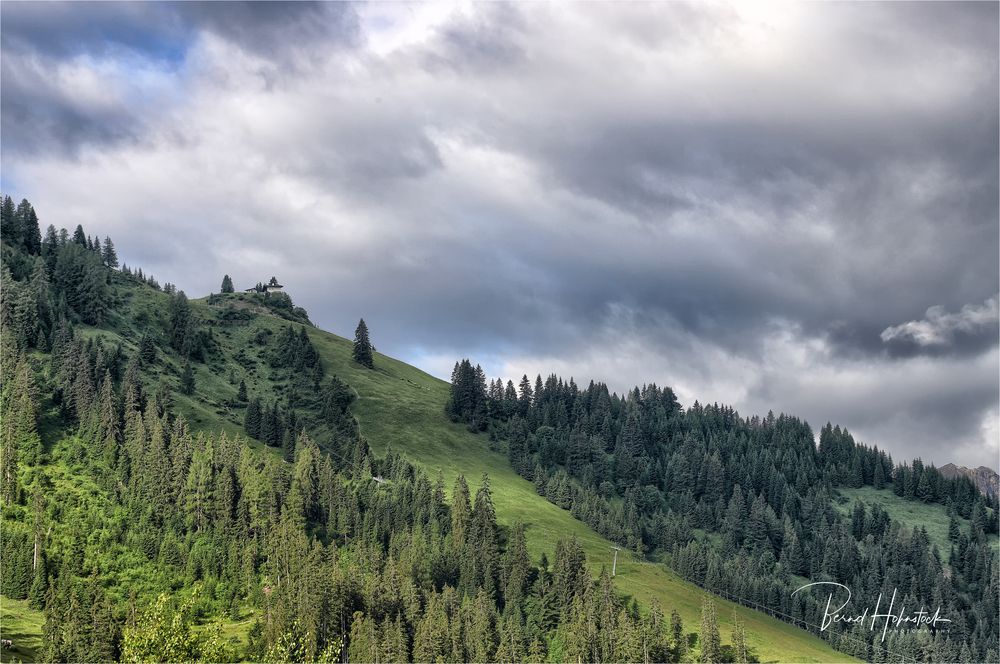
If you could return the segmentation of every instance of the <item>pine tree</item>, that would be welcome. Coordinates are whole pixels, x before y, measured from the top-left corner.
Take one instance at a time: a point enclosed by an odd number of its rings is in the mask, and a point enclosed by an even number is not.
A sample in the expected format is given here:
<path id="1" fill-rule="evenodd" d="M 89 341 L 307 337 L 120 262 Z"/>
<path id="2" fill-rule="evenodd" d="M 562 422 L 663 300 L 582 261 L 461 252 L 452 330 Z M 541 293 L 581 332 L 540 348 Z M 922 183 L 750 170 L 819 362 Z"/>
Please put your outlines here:
<path id="1" fill-rule="evenodd" d="M 234 286 L 230 277 L 227 273 L 223 278 L 221 286 L 221 293 L 234 293 Z"/>
<path id="2" fill-rule="evenodd" d="M 701 617 L 701 632 L 699 636 L 699 642 L 701 651 L 699 661 L 704 664 L 719 664 L 722 660 L 721 641 L 718 626 L 715 605 L 710 595 L 706 594 L 703 599 Z"/>
<path id="3" fill-rule="evenodd" d="M 262 412 L 260 399 L 256 397 L 250 400 L 245 413 L 244 428 L 248 436 L 259 439 L 261 431 L 261 424 Z"/>
<path id="4" fill-rule="evenodd" d="M 452 507 L 451 511 L 452 521 L 452 539 L 457 553 L 461 555 L 466 544 L 471 518 L 470 492 L 464 475 L 459 475 L 456 480 L 452 495 Z"/>
<path id="5" fill-rule="evenodd" d="M 734 609 L 733 623 L 734 627 L 732 636 L 733 644 L 733 655 L 735 664 L 747 664 L 750 660 L 745 628 L 742 622 L 738 620 L 738 615 Z"/>
<path id="6" fill-rule="evenodd" d="M 373 350 L 369 337 L 368 327 L 362 317 L 356 329 L 352 355 L 354 360 L 360 364 L 370 369 L 374 369 Z"/>
<path id="7" fill-rule="evenodd" d="M 244 379 L 241 378 L 238 390 L 237 399 L 239 402 L 244 403 L 247 401 L 247 389 L 246 384 Z"/>
<path id="8" fill-rule="evenodd" d="M 180 291 L 170 299 L 170 311 L 168 341 L 172 348 L 186 355 L 192 350 L 191 343 L 194 332 L 193 323 L 193 315 L 190 304 L 184 292 Z"/>
<path id="9" fill-rule="evenodd" d="M 930 502 L 933 498 L 933 491 L 930 480 L 930 472 L 925 470 L 920 474 L 920 478 L 916 490 L 916 497 L 925 502 Z"/>
<path id="10" fill-rule="evenodd" d="M 686 661 L 687 653 L 687 639 L 683 629 L 683 621 L 676 609 L 671 611 L 670 630 L 671 640 L 674 662 L 681 662 Z"/>
<path id="11" fill-rule="evenodd" d="M 472 579 L 463 579 L 463 583 L 471 581 L 470 588 L 481 587 L 492 600 L 496 589 L 496 580 L 499 569 L 499 549 L 496 518 L 488 475 L 484 472 L 481 479 L 481 485 L 476 494 L 473 509 L 469 537 L 471 549 L 470 555 L 467 559 L 471 564 Z"/>
<path id="12" fill-rule="evenodd" d="M 16 211 L 11 197 L 8 195 L 3 198 L 2 206 L 0 204 L 0 235 L 11 244 L 15 245 L 20 242 L 22 236 L 21 231 L 17 223 Z"/>
<path id="13" fill-rule="evenodd" d="M 144 333 L 139 342 L 138 349 L 138 357 L 141 361 L 143 365 L 148 366 L 152 365 L 156 359 L 156 346 L 152 338 L 148 333 Z"/>
<path id="14" fill-rule="evenodd" d="M 42 448 L 37 426 L 38 418 L 37 396 L 31 366 L 27 360 L 21 359 L 17 364 L 13 379 L 7 381 L 0 393 L 0 411 L 3 415 L 0 425 L 0 498 L 8 506 L 17 500 L 19 492 L 17 469 L 21 463 L 32 464 L 38 463 Z"/>
<path id="15" fill-rule="evenodd" d="M 21 220 L 20 229 L 23 237 L 22 246 L 28 254 L 37 255 L 41 254 L 41 236 L 38 218 L 35 211 L 31 205 L 27 203 L 27 208 Z"/>
<path id="16" fill-rule="evenodd" d="M 185 359 L 180 379 L 180 388 L 182 393 L 186 395 L 190 395 L 194 392 L 195 386 L 195 379 L 191 364 L 189 360 Z"/>
<path id="17" fill-rule="evenodd" d="M 72 241 L 73 243 L 86 248 L 87 246 L 87 237 L 83 230 L 82 225 L 77 225 L 72 237 Z"/>
<path id="18" fill-rule="evenodd" d="M 885 476 L 881 460 L 876 458 L 873 479 L 873 485 L 875 489 L 883 489 L 885 486 Z"/>
<path id="19" fill-rule="evenodd" d="M 105 265 L 113 269 L 119 267 L 119 260 L 113 243 L 110 237 L 106 236 L 104 242 L 101 252 L 103 261 Z"/>
<path id="20" fill-rule="evenodd" d="M 502 577 L 504 602 L 505 606 L 519 606 L 525 593 L 531 566 L 527 548 L 524 525 L 519 521 L 515 521 L 511 528 L 507 546 L 502 558 Z"/>

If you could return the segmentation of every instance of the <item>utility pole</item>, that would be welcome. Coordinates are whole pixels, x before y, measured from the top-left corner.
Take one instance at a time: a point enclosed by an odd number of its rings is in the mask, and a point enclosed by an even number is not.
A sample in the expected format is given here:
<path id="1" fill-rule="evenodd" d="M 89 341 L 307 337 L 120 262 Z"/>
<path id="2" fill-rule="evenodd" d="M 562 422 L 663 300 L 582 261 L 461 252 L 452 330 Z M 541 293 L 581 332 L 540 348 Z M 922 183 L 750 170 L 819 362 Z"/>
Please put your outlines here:
<path id="1" fill-rule="evenodd" d="M 612 577 L 616 577 L 616 569 L 618 550 L 619 552 L 620 548 L 616 546 L 611 548 L 614 552 L 613 568 L 612 573 Z"/>

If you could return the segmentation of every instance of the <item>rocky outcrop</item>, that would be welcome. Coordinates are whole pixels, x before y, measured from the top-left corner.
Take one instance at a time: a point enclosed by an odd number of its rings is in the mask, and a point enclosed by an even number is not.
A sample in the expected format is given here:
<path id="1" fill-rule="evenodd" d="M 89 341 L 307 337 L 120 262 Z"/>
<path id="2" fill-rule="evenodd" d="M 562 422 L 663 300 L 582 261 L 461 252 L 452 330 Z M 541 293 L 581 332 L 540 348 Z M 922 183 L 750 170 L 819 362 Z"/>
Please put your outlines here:
<path id="1" fill-rule="evenodd" d="M 997 497 L 1000 492 L 1000 475 L 990 468 L 983 466 L 973 469 L 949 463 L 938 469 L 945 478 L 951 479 L 959 475 L 963 475 L 970 478 L 980 491 L 984 494 L 990 497 Z"/>

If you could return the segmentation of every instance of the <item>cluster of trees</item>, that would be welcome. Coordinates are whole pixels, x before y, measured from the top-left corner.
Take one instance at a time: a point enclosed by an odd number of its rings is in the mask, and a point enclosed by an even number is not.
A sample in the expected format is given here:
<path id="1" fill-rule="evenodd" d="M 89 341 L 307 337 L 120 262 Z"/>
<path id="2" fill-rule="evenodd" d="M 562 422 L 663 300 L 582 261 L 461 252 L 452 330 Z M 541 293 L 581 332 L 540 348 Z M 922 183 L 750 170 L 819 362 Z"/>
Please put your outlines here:
<path id="1" fill-rule="evenodd" d="M 970 518 L 974 506 L 982 503 L 980 492 L 968 477 L 945 478 L 933 465 L 926 467 L 920 459 L 894 466 L 891 456 L 875 447 L 870 448 L 856 443 L 852 435 L 847 430 L 828 424 L 820 431 L 819 454 L 825 473 L 835 485 L 853 487 L 872 486 L 878 490 L 890 486 L 895 494 L 904 498 L 955 506 L 965 518 Z"/>
<path id="2" fill-rule="evenodd" d="M 211 328 L 205 329 L 200 322 L 183 291 L 173 291 L 170 295 L 168 326 L 166 332 L 168 344 L 175 351 L 185 360 L 203 362 L 211 352 L 214 342 Z"/>
<path id="3" fill-rule="evenodd" d="M 126 264 L 122 264 L 121 270 L 121 274 L 128 279 L 134 282 L 144 284 L 155 290 L 170 293 L 172 288 L 171 284 L 166 284 L 162 287 L 154 276 L 150 274 L 146 275 L 140 267 L 134 270 Z"/>
<path id="4" fill-rule="evenodd" d="M 745 418 L 729 407 L 695 405 L 683 410 L 671 389 L 648 385 L 618 397 L 601 384 L 591 383 L 585 390 L 554 375 L 545 380 L 523 377 L 517 389 L 511 381 L 489 380 L 466 359 L 456 366 L 447 413 L 477 429 L 487 429 L 494 447 L 506 452 L 514 469 L 534 483 L 537 491 L 613 540 L 640 553 L 659 552 L 676 570 L 700 584 L 747 603 L 774 610 L 783 619 L 816 625 L 814 604 L 789 598 L 803 576 L 815 580 L 835 580 L 850 586 L 859 600 L 874 603 L 880 589 L 898 587 L 907 605 L 931 604 L 961 618 L 962 626 L 942 635 L 959 653 L 963 647 L 976 659 L 997 653 L 997 616 L 985 608 L 997 600 L 997 584 L 988 577 L 998 571 L 997 555 L 986 540 L 997 531 L 997 504 L 979 493 L 967 478 L 945 479 L 919 462 L 895 467 L 886 453 L 857 444 L 846 430 L 828 425 L 822 428 L 818 448 L 809 425 L 789 415 Z M 843 518 L 836 507 L 838 485 L 888 487 L 905 497 L 943 502 L 955 513 L 955 550 L 950 567 L 925 535 L 892 521 L 884 510 Z M 863 657 L 880 657 L 869 634 L 839 634 L 835 629 L 822 634 L 840 648 Z M 900 630 L 894 649 L 930 656 L 937 633 L 926 643 L 923 632 Z M 976 518 L 969 527 L 959 528 L 957 517 Z"/>
<path id="5" fill-rule="evenodd" d="M 323 375 L 323 370 L 318 353 L 309 338 L 304 326 L 300 326 L 297 333 L 290 324 L 282 329 L 271 349 L 271 363 L 272 367 L 288 369 L 312 377 L 313 381 L 318 384 Z"/>
<path id="6" fill-rule="evenodd" d="M 336 375 L 324 379 L 324 369 L 317 350 L 310 340 L 304 325 L 297 329 L 288 324 L 276 335 L 257 333 L 256 342 L 264 347 L 268 363 L 273 369 L 286 370 L 270 374 L 275 397 L 265 404 L 259 395 L 250 399 L 245 379 L 240 381 L 235 405 L 247 404 L 244 416 L 244 429 L 246 433 L 270 446 L 282 448 L 286 459 L 294 457 L 295 444 L 302 430 L 306 428 L 319 435 L 322 447 L 327 450 L 341 450 L 356 435 L 357 425 L 348 408 L 357 396 L 352 389 Z M 254 366 L 252 358 L 244 358 L 250 368 Z"/>
<path id="7" fill-rule="evenodd" d="M 474 368 L 468 358 L 456 363 L 452 373 L 450 394 L 445 409 L 446 414 L 454 421 L 462 421 L 467 423 L 472 430 L 479 431 L 485 430 L 487 425 L 487 409 L 488 401 L 486 391 L 486 374 L 478 364 Z"/>
<path id="8" fill-rule="evenodd" d="M 302 425 L 298 420 L 294 409 L 284 410 L 276 403 L 262 404 L 260 399 L 255 397 L 250 400 L 245 411 L 244 422 L 244 429 L 247 435 L 263 442 L 269 446 L 283 448 L 286 459 L 291 459 L 294 455 L 295 440 L 301 434 Z"/>
<path id="9" fill-rule="evenodd" d="M 82 227 L 78 225 L 72 236 L 64 229 L 59 232 L 50 224 L 43 239 L 39 236 L 37 215 L 26 199 L 15 209 L 8 195 L 0 205 L 0 232 L 3 236 L 3 279 L 5 286 L 2 302 L 3 323 L 11 329 L 18 348 L 46 348 L 54 323 L 62 316 L 96 325 L 101 323 L 109 305 L 108 281 L 110 277 L 109 268 L 117 267 L 118 262 L 112 241 L 107 237 L 103 243 L 84 234 Z"/>
<path id="10" fill-rule="evenodd" d="M 319 390 L 309 399 L 293 388 L 287 395 L 288 406 L 283 406 L 276 400 L 264 404 L 259 397 L 249 398 L 244 415 L 244 429 L 247 435 L 273 447 L 281 447 L 287 461 L 294 457 L 296 442 L 308 424 L 311 430 L 330 434 L 324 448 L 328 450 L 339 450 L 357 434 L 357 424 L 350 412 L 349 408 L 357 396 L 346 383 L 334 376 L 321 384 Z M 295 408 L 296 403 L 314 416 L 301 418 Z M 246 400 L 245 382 L 241 384 L 242 400 Z"/>
<path id="11" fill-rule="evenodd" d="M 41 251 L 41 236 L 38 218 L 33 206 L 24 198 L 16 208 L 10 196 L 6 194 L 0 204 L 0 228 L 3 232 L 4 241 L 30 255 L 39 255 Z"/>

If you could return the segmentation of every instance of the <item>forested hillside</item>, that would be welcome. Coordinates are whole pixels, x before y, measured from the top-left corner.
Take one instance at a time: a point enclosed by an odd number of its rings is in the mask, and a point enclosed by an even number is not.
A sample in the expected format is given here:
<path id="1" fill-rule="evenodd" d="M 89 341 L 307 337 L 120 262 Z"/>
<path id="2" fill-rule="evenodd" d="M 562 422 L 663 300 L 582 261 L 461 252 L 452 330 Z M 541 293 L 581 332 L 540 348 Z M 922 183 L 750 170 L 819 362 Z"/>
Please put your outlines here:
<path id="1" fill-rule="evenodd" d="M 362 320 L 353 344 L 311 327 L 307 314 L 282 293 L 236 293 L 227 276 L 219 293 L 197 301 L 118 259 L 113 241 L 50 227 L 43 235 L 31 204 L 3 200 L 2 236 L 0 497 L 3 509 L 0 632 L 24 634 L 3 659 L 67 661 L 143 660 L 368 661 L 833 661 L 859 657 L 979 659 L 995 653 L 996 552 L 990 549 L 998 512 L 963 480 L 948 480 L 918 463 L 895 467 L 886 455 L 857 445 L 843 429 L 824 427 L 818 451 L 806 424 L 789 417 L 746 419 L 721 406 L 681 408 L 670 390 L 649 387 L 621 397 L 594 383 L 584 390 L 555 378 L 501 386 L 464 361 L 457 366 L 449 401 L 447 385 L 374 351 Z M 891 635 L 884 646 L 870 646 L 870 633 L 822 633 L 844 656 L 815 636 L 816 601 L 789 594 L 808 579 L 844 579 L 860 592 L 896 585 L 918 599 L 940 600 L 962 619 L 935 637 Z M 937 505 L 955 519 L 947 552 L 874 507 L 846 512 L 837 488 L 867 485 L 895 490 L 901 499 Z M 625 547 L 614 580 L 608 566 L 612 541 Z M 706 594 L 679 577 L 764 611 L 754 611 Z"/>
<path id="2" fill-rule="evenodd" d="M 750 661 L 774 622 L 746 610 L 719 616 L 719 599 L 683 597 L 681 612 L 666 603 L 639 604 L 620 593 L 608 571 L 588 566 L 584 544 L 572 534 L 589 532 L 581 523 L 543 547 L 525 535 L 537 525 L 497 518 L 489 475 L 476 476 L 472 490 L 461 473 L 429 474 L 394 451 L 373 455 L 352 412 L 359 391 L 329 370 L 306 315 L 284 293 L 222 293 L 198 302 L 138 269 L 119 264 L 113 241 L 50 227 L 43 236 L 28 201 L 15 208 L 9 198 L 3 202 L 2 322 L 0 481 L 2 558 L 0 630 L 19 638 L 2 658 L 53 661 L 232 661 L 541 661 Z M 784 650 L 814 661 L 832 656 L 816 639 L 790 629 Z M 383 376 L 362 327 L 350 371 Z M 451 428 L 437 401 L 429 400 L 443 427 Z M 574 523 L 558 509 L 558 523 Z M 765 628 L 747 635 L 746 623 Z"/>
<path id="3" fill-rule="evenodd" d="M 731 408 L 717 405 L 682 408 L 671 389 L 648 385 L 620 397 L 593 381 L 585 389 L 555 376 L 531 382 L 525 375 L 518 386 L 487 378 L 481 368 L 464 359 L 455 365 L 447 414 L 475 431 L 487 431 L 496 449 L 506 453 L 513 467 L 543 495 L 612 540 L 639 553 L 660 558 L 683 577 L 749 605 L 771 609 L 793 624 L 821 625 L 827 593 L 792 593 L 808 581 L 834 581 L 851 587 L 855 607 L 875 606 L 879 593 L 888 598 L 896 588 L 904 606 L 940 607 L 942 616 L 954 617 L 946 629 L 894 630 L 882 641 L 880 632 L 855 624 L 838 644 L 839 649 L 870 661 L 996 661 L 998 654 L 997 504 L 965 477 L 949 479 L 919 460 L 895 465 L 886 453 L 857 444 L 847 431 L 827 424 L 820 431 L 818 448 L 809 425 L 790 415 L 743 418 Z M 934 542 L 923 524 L 903 524 L 877 503 L 855 502 L 848 518 L 838 512 L 838 488 L 890 488 L 900 499 L 938 505 L 948 513 L 947 540 Z"/>

